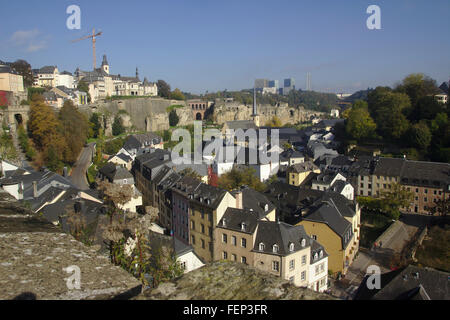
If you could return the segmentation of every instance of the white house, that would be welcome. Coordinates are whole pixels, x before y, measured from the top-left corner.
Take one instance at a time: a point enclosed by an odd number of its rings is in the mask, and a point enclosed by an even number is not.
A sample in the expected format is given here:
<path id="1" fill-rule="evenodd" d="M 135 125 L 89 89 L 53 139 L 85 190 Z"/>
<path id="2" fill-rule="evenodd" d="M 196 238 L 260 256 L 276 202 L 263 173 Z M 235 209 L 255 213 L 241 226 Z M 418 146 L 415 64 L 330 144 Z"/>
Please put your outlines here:
<path id="1" fill-rule="evenodd" d="M 204 266 L 204 264 L 194 251 L 192 246 L 188 246 L 184 244 L 180 241 L 174 238 L 175 246 L 175 252 L 177 259 L 181 266 L 184 270 L 184 273 L 187 273 L 202 267 Z"/>
<path id="2" fill-rule="evenodd" d="M 310 263 L 309 268 L 308 288 L 317 292 L 323 292 L 328 289 L 328 256 L 324 249 L 314 240 L 311 246 L 311 259 Z"/>

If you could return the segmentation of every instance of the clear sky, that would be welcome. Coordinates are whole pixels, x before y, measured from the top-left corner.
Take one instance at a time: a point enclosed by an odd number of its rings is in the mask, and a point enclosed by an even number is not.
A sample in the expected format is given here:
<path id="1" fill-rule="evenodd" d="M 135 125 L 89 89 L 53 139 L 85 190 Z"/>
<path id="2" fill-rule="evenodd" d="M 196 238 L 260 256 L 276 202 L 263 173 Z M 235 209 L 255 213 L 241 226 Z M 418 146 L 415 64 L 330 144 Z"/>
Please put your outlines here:
<path id="1" fill-rule="evenodd" d="M 295 77 L 297 88 L 305 89 L 307 71 L 312 73 L 312 86 L 314 90 L 332 92 L 351 92 L 379 85 L 393 85 L 410 73 L 423 72 L 441 83 L 450 79 L 450 17 L 450 0 L 395 0 L 383 1 L 367 0 L 275 0 L 133 0 L 121 1 L 113 0 L 77 1 L 73 0 L 15 1 L 2 1 L 0 29 L 0 60 L 13 61 L 21 57 L 37 68 L 47 65 L 57 65 L 60 71 L 67 70 L 73 73 L 77 66 L 84 70 L 92 70 L 92 44 L 88 39 L 74 44 L 70 41 L 89 34 L 93 27 L 104 32 L 97 42 L 97 65 L 101 64 L 102 55 L 107 54 L 112 73 L 132 76 L 138 66 L 141 78 L 146 75 L 151 82 L 163 78 L 174 88 L 195 93 L 222 90 L 238 90 L 252 87 L 255 78 L 279 79 L 281 85 L 284 78 Z M 381 7 L 381 30 L 367 30 L 367 7 L 373 3 Z M 73 3 L 81 7 L 81 30 L 68 30 L 66 8 Z"/>

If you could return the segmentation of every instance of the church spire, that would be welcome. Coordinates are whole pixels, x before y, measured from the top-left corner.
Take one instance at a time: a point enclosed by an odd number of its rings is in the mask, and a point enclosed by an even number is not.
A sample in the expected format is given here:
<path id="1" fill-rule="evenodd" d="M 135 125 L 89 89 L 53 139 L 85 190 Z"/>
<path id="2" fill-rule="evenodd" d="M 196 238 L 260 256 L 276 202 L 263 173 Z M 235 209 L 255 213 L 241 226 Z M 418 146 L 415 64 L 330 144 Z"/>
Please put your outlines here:
<path id="1" fill-rule="evenodd" d="M 136 79 L 139 79 L 139 76 L 138 67 L 136 67 Z"/>

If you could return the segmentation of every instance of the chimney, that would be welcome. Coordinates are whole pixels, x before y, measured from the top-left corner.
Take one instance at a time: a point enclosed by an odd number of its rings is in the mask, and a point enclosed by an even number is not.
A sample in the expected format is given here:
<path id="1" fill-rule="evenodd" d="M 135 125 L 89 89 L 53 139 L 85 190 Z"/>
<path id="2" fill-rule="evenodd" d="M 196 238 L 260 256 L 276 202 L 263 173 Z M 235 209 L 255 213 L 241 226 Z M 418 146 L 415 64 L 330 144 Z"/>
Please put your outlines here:
<path id="1" fill-rule="evenodd" d="M 38 197 L 37 182 L 35 181 L 33 181 L 33 197 L 36 198 Z"/>
<path id="2" fill-rule="evenodd" d="M 242 190 L 238 190 L 235 194 L 236 202 L 236 208 L 239 209 L 243 209 L 243 194 Z"/>

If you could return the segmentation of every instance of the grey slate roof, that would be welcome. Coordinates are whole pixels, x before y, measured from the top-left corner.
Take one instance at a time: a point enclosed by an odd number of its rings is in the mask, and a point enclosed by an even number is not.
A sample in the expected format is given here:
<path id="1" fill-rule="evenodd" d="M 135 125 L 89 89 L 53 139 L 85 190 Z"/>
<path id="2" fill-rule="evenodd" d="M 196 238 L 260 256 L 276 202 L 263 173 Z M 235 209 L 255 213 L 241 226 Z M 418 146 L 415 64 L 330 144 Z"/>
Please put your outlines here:
<path id="1" fill-rule="evenodd" d="M 262 193 L 250 188 L 244 188 L 242 191 L 242 199 L 243 208 L 247 210 L 252 210 L 258 214 L 259 219 L 266 217 L 268 213 L 272 211 L 275 207 L 273 203 Z M 268 210 L 266 212 L 265 207 L 267 205 Z"/>
<path id="2" fill-rule="evenodd" d="M 106 165 L 99 169 L 99 173 L 107 177 L 110 182 L 121 179 L 132 179 L 133 175 L 125 168 L 119 166 L 119 167 L 112 163 L 107 163 Z"/>
<path id="3" fill-rule="evenodd" d="M 162 138 L 155 134 L 156 133 L 149 132 L 148 133 L 129 136 L 126 140 L 123 147 L 126 150 L 138 149 L 151 146 L 152 145 L 156 145 L 161 143 L 162 139 Z"/>
<path id="4" fill-rule="evenodd" d="M 289 247 L 292 242 L 294 245 L 294 252 L 301 250 L 311 245 L 309 236 L 306 233 L 303 226 L 294 226 L 281 222 L 281 223 L 265 221 L 258 221 L 258 228 L 255 240 L 255 244 L 253 250 L 255 252 L 263 252 L 267 254 L 271 254 L 285 256 L 291 254 Z M 273 245 L 278 245 L 279 249 L 278 253 L 273 253 Z M 264 243 L 265 247 L 264 251 L 259 250 L 259 243 Z M 300 246 L 302 239 L 305 239 L 306 243 L 305 247 Z"/>
<path id="5" fill-rule="evenodd" d="M 382 289 L 377 292 L 372 298 L 376 300 L 450 300 L 450 282 L 449 280 L 450 274 L 445 272 L 439 271 L 429 268 L 421 268 L 413 265 L 409 265 L 391 280 L 382 286 Z"/>
<path id="6" fill-rule="evenodd" d="M 227 208 L 222 218 L 218 223 L 217 227 L 234 231 L 245 232 L 243 233 L 253 234 L 257 226 L 257 223 L 259 219 L 258 214 L 254 212 L 247 210 L 232 208 Z M 242 226 L 243 222 L 246 228 L 242 229 Z"/>
<path id="7" fill-rule="evenodd" d="M 39 71 L 40 74 L 52 74 L 54 73 L 56 68 L 58 67 L 54 66 L 45 66 L 39 69 Z"/>
<path id="8" fill-rule="evenodd" d="M 241 129 L 245 130 L 250 129 L 256 129 L 257 127 L 253 121 L 249 120 L 237 120 L 235 121 L 230 121 L 226 122 L 228 129 L 232 129 L 234 130 Z"/>

